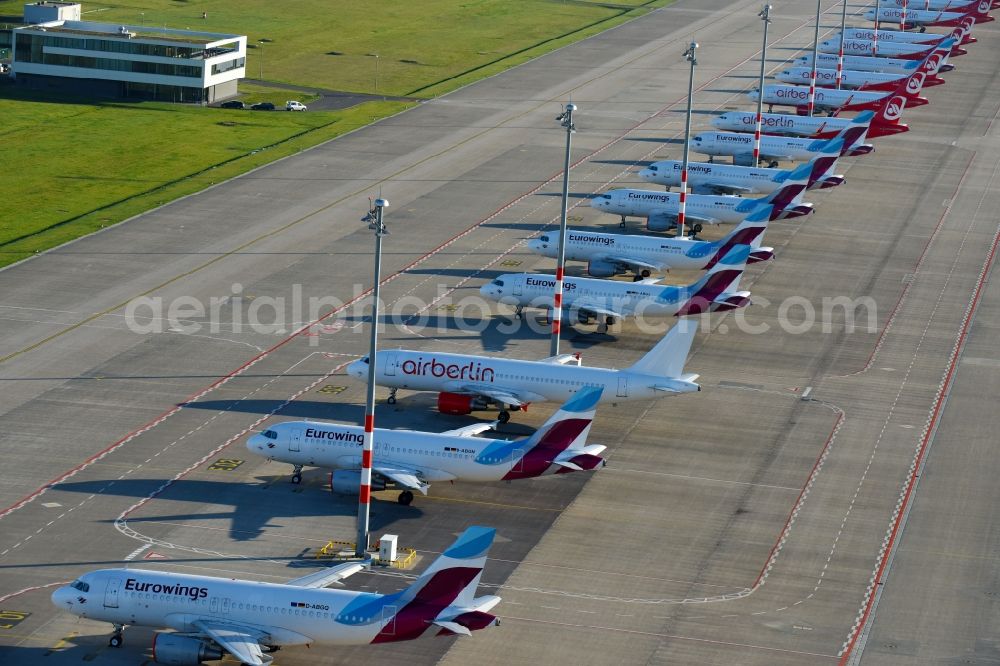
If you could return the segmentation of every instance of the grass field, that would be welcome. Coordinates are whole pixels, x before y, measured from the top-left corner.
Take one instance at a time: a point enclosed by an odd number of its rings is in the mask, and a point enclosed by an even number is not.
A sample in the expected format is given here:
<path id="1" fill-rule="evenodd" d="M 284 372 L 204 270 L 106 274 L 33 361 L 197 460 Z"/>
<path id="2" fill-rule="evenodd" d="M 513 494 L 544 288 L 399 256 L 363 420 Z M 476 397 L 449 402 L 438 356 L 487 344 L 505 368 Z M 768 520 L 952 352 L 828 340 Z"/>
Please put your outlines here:
<path id="1" fill-rule="evenodd" d="M 26 98 L 9 86 L 0 86 L 0 173 L 6 194 L 0 201 L 0 267 L 294 152 L 406 108 L 402 103 L 374 102 L 349 110 L 299 113 L 253 113 L 154 103 L 67 103 L 38 97 Z M 612 4 L 583 0 L 325 0 L 301 0 L 279 3 L 269 0 L 132 0 L 128 2 L 84 3 L 84 20 L 137 24 L 247 34 L 255 48 L 248 50 L 247 76 L 272 82 L 354 92 L 377 92 L 382 95 L 432 97 L 606 29 L 671 0 L 618 0 Z M 309 95 L 244 83 L 240 95 L 247 102 L 266 100 L 282 105 L 287 98 L 310 102 Z M 0 0 L 0 15 L 21 15 L 24 0 Z"/>

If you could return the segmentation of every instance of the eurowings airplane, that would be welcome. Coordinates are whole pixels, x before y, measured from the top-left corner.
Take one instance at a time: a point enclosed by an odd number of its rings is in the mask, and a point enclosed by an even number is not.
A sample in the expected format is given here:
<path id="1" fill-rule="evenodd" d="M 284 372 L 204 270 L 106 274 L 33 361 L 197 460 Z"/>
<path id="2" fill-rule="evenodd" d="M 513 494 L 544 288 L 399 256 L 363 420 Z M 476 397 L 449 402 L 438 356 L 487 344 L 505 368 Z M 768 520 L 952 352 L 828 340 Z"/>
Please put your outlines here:
<path id="1" fill-rule="evenodd" d="M 564 277 L 563 307 L 582 324 L 589 324 L 592 318 L 599 319 L 602 333 L 619 318 L 638 316 L 654 318 L 675 317 L 738 309 L 750 304 L 750 292 L 738 290 L 752 248 L 748 245 L 739 245 L 733 248 L 698 281 L 686 286 L 662 286 L 656 278 L 634 282 L 568 277 Z M 481 287 L 481 295 L 497 302 L 515 306 L 519 316 L 525 306 L 552 310 L 555 285 L 555 276 L 524 273 L 502 275 Z"/>
<path id="2" fill-rule="evenodd" d="M 496 404 L 501 408 L 499 421 L 505 422 L 510 419 L 509 408 L 525 409 L 530 402 L 565 401 L 581 389 L 592 386 L 603 388 L 601 402 L 610 402 L 655 398 L 701 390 L 696 381 L 698 375 L 685 373 L 684 367 L 698 323 L 695 319 L 680 319 L 651 350 L 630 367 L 621 370 L 582 366 L 577 356 L 567 354 L 534 361 L 476 355 L 400 350 L 379 351 L 375 376 L 378 385 L 390 387 L 390 402 L 394 402 L 397 389 L 439 392 L 438 408 L 441 413 L 467 414 Z M 368 356 L 348 364 L 347 374 L 362 380 L 368 378 Z"/>
<path id="3" fill-rule="evenodd" d="M 465 635 L 500 623 L 489 611 L 501 600 L 496 596 L 474 597 L 496 531 L 492 528 L 470 527 L 406 589 L 387 595 L 324 588 L 366 568 L 366 564 L 352 562 L 324 569 L 282 584 L 127 568 L 97 570 L 87 573 L 51 594 L 54 605 L 80 617 L 112 623 L 115 629 L 109 645 L 120 648 L 127 625 L 169 627 L 177 633 L 156 633 L 152 644 L 153 662 L 194 666 L 204 661 L 222 659 L 226 652 L 244 665 L 265 666 L 274 660 L 270 653 L 285 645 L 360 645 L 407 641 L 427 635 Z"/>
<path id="4" fill-rule="evenodd" d="M 773 207 L 771 219 L 787 219 L 810 214 L 813 208 L 812 204 L 800 203 L 813 167 L 807 163 L 796 168 L 780 188 L 764 198 L 744 198 L 724 196 L 688 194 L 685 215 L 691 222 L 691 229 L 696 233 L 700 232 L 703 224 L 736 224 L 742 221 L 762 204 L 769 204 Z M 591 200 L 590 207 L 622 217 L 622 227 L 628 216 L 646 218 L 649 231 L 666 231 L 677 227 L 680 193 L 631 189 L 616 189 L 597 196 Z"/>
<path id="5" fill-rule="evenodd" d="M 747 263 L 754 263 L 771 259 L 774 255 L 774 248 L 760 246 L 771 215 L 772 206 L 763 205 L 748 216 L 731 232 L 718 241 L 695 240 L 689 237 L 672 238 L 644 235 L 623 235 L 571 230 L 566 235 L 565 260 L 587 262 L 587 273 L 594 277 L 610 277 L 632 271 L 636 274 L 635 281 L 650 277 L 651 271 L 680 270 L 706 270 L 711 268 L 734 246 L 744 244 L 752 247 Z M 530 251 L 556 259 L 558 251 L 558 235 L 544 234 L 526 243 Z"/>
<path id="6" fill-rule="evenodd" d="M 977 24 L 990 22 L 995 19 L 988 13 L 992 8 L 990 0 L 982 0 L 965 10 L 952 11 L 913 9 L 904 9 L 900 7 L 883 7 L 878 10 L 877 17 L 875 9 L 868 10 L 864 15 L 867 20 L 899 24 L 904 29 L 916 27 L 922 28 L 931 27 L 947 27 L 956 26 L 967 17 L 975 18 Z"/>
<path id="7" fill-rule="evenodd" d="M 866 138 L 874 138 L 908 131 L 909 127 L 899 121 L 906 102 L 905 96 L 897 95 L 890 99 L 875 112 L 867 111 L 861 113 L 855 118 L 766 113 L 762 115 L 762 130 L 764 134 L 806 137 L 813 139 L 829 139 L 834 137 L 859 119 L 872 117 Z M 752 112 L 728 111 L 713 118 L 711 124 L 720 130 L 738 132 L 754 131 L 756 124 L 756 114 Z"/>
<path id="8" fill-rule="evenodd" d="M 874 149 L 873 145 L 864 143 L 871 116 L 864 116 L 865 121 L 861 123 L 856 122 L 863 116 L 858 116 L 844 129 L 837 133 L 836 138 L 825 140 L 768 134 L 762 135 L 760 143 L 760 158 L 771 160 L 772 166 L 780 160 L 809 161 L 829 146 L 829 141 L 842 140 L 845 147 L 841 148 L 841 155 L 853 156 L 866 154 Z M 692 137 L 691 149 L 701 154 L 709 154 L 710 160 L 720 156 L 732 156 L 734 164 L 747 164 L 753 162 L 753 154 L 754 138 L 752 134 L 733 132 L 705 131 Z M 851 148 L 846 148 L 848 143 L 852 144 Z"/>
<path id="9" fill-rule="evenodd" d="M 726 195 L 771 194 L 783 184 L 791 174 L 793 170 L 697 162 L 688 162 L 688 183 L 692 193 Z M 843 184 L 844 177 L 834 174 L 843 144 L 841 138 L 832 141 L 808 163 L 813 165 L 806 190 L 825 189 Z M 680 186 L 680 178 L 683 162 L 678 160 L 666 160 L 652 163 L 637 173 L 643 180 L 668 187 Z"/>
<path id="10" fill-rule="evenodd" d="M 930 103 L 926 98 L 919 96 L 926 74 L 918 70 L 905 80 L 896 91 L 876 91 L 816 88 L 814 104 L 816 109 L 834 112 L 873 110 L 878 109 L 889 98 L 896 95 L 904 95 L 907 99 L 907 106 L 911 107 L 924 105 Z M 808 108 L 809 87 L 784 84 L 769 84 L 764 87 L 764 103 L 770 106 L 792 106 L 804 111 Z M 750 100 L 757 101 L 760 92 L 755 89 L 747 93 Z"/>
<path id="11" fill-rule="evenodd" d="M 372 489 L 378 491 L 392 487 L 401 490 L 398 503 L 409 506 L 416 490 L 426 495 L 432 482 L 480 482 L 507 481 L 602 468 L 605 461 L 600 456 L 606 447 L 602 445 L 587 445 L 587 439 L 603 388 L 583 387 L 531 436 L 513 440 L 474 437 L 496 424 L 479 424 L 439 434 L 406 430 L 375 429 L 372 469 Z M 291 421 L 277 424 L 249 438 L 247 444 L 251 452 L 294 465 L 293 482 L 305 465 L 332 469 L 331 488 L 334 493 L 357 495 L 360 482 L 361 450 L 364 427 L 308 421 Z"/>

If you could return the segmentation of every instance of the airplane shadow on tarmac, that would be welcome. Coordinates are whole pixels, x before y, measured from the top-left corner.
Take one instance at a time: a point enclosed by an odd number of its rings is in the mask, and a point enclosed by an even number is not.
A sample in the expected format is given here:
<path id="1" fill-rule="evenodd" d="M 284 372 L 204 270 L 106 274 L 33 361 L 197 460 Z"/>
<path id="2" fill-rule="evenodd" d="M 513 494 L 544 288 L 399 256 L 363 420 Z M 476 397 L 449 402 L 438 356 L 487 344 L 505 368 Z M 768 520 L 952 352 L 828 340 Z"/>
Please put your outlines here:
<path id="1" fill-rule="evenodd" d="M 290 482 L 290 476 L 257 477 L 258 483 L 239 483 L 199 479 L 181 479 L 172 484 L 158 496 L 152 506 L 159 515 L 128 517 L 128 526 L 141 533 L 146 533 L 146 527 L 164 523 L 174 530 L 173 523 L 196 522 L 201 526 L 211 526 L 216 521 L 228 521 L 229 538 L 235 541 L 252 541 L 261 536 L 266 528 L 282 528 L 301 518 L 324 518 L 332 516 L 355 516 L 357 511 L 357 497 L 350 495 L 337 495 L 323 489 L 329 474 L 328 470 L 307 467 L 303 472 L 303 482 L 297 485 Z M 162 478 L 131 478 L 114 481 L 109 487 L 107 479 L 62 483 L 54 487 L 59 491 L 141 498 L 149 496 L 165 482 Z M 374 495 L 371 507 L 371 527 L 374 532 L 402 520 L 420 519 L 424 514 L 417 501 L 408 507 L 397 504 L 395 491 L 380 497 Z M 183 502 L 204 508 L 207 499 L 213 510 L 176 513 L 162 513 L 176 503 Z M 211 545 L 197 544 L 210 549 Z"/>

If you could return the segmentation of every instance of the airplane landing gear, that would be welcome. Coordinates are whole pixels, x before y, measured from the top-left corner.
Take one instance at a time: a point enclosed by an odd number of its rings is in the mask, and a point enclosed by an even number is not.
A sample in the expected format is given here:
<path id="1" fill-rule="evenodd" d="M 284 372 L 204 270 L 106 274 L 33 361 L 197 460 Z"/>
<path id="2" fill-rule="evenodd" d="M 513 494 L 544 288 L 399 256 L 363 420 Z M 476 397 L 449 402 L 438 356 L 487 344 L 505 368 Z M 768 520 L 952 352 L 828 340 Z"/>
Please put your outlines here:
<path id="1" fill-rule="evenodd" d="M 502 424 L 508 423 L 510 419 L 510 413 L 507 409 L 506 405 L 501 406 L 501 410 L 498 416 L 498 422 Z"/>
<path id="2" fill-rule="evenodd" d="M 293 470 L 293 474 L 291 478 L 292 484 L 300 484 L 302 480 L 302 465 L 295 465 Z"/>
<path id="3" fill-rule="evenodd" d="M 397 403 L 396 393 L 398 389 L 392 388 L 388 397 L 386 401 L 388 405 L 393 405 Z"/>
<path id="4" fill-rule="evenodd" d="M 780 163 L 776 160 L 772 160 L 769 164 L 769 168 L 777 168 L 779 164 Z"/>
<path id="5" fill-rule="evenodd" d="M 621 217 L 620 228 L 625 229 L 626 227 L 626 216 L 622 215 Z"/>
<path id="6" fill-rule="evenodd" d="M 109 646 L 115 648 L 120 648 L 123 644 L 123 637 L 124 625 L 116 623 L 113 623 L 114 632 L 109 641 Z"/>
<path id="7" fill-rule="evenodd" d="M 523 305 L 517 305 L 515 308 L 514 317 L 517 319 L 524 319 Z"/>
<path id="8" fill-rule="evenodd" d="M 408 506 L 413 502 L 414 496 L 412 492 L 408 490 L 401 492 L 397 499 L 398 503 L 403 506 Z"/>
<path id="9" fill-rule="evenodd" d="M 642 279 L 649 278 L 651 274 L 651 271 L 647 269 L 643 269 L 640 274 Z"/>

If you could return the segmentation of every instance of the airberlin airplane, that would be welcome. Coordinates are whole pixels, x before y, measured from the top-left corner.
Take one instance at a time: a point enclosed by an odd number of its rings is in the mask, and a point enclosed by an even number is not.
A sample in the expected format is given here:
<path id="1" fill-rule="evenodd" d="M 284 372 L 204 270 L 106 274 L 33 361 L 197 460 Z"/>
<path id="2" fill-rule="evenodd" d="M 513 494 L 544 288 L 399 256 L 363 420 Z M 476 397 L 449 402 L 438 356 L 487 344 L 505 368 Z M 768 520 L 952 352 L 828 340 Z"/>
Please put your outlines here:
<path id="1" fill-rule="evenodd" d="M 762 115 L 762 130 L 764 134 L 806 137 L 813 139 L 826 139 L 834 137 L 859 119 L 869 114 L 873 115 L 866 137 L 873 138 L 905 132 L 909 130 L 908 126 L 899 122 L 907 99 L 901 95 L 896 95 L 885 102 L 874 115 L 868 110 L 855 118 L 766 113 Z M 756 126 L 756 113 L 729 111 L 712 118 L 711 124 L 721 130 L 737 132 L 751 132 Z"/>
<path id="2" fill-rule="evenodd" d="M 901 7 L 883 7 L 878 10 L 877 15 L 875 9 L 868 10 L 864 15 L 867 20 L 898 24 L 904 29 L 915 27 L 946 27 L 957 26 L 967 17 L 975 18 L 977 25 L 995 20 L 988 12 L 992 9 L 990 0 L 983 0 L 970 6 L 967 10 L 957 11 L 928 10 L 916 9 L 905 9 Z"/>
<path id="3" fill-rule="evenodd" d="M 495 532 L 492 528 L 470 527 L 408 587 L 388 595 L 325 588 L 368 567 L 366 563 L 350 562 L 315 572 L 282 584 L 129 568 L 96 570 L 84 574 L 68 585 L 58 588 L 50 597 L 56 606 L 80 617 L 112 623 L 115 632 L 110 641 L 111 647 L 122 647 L 124 627 L 130 625 L 172 628 L 176 633 L 155 633 L 152 646 L 152 660 L 156 663 L 191 666 L 210 660 L 221 660 L 227 653 L 246 666 L 266 666 L 273 661 L 271 653 L 286 645 L 364 645 L 405 641 L 431 635 L 462 636 L 499 624 L 497 617 L 487 612 L 502 600 L 495 595 L 475 596 Z"/>
<path id="4" fill-rule="evenodd" d="M 923 60 L 934 50 L 936 44 L 886 42 L 870 40 L 852 39 L 845 39 L 843 45 L 845 55 L 866 56 L 871 56 L 875 55 L 900 59 Z M 820 53 L 829 54 L 838 54 L 841 46 L 840 38 L 820 42 L 818 49 Z"/>
<path id="5" fill-rule="evenodd" d="M 896 91 L 911 74 L 904 73 L 875 72 L 845 69 L 842 73 L 841 82 L 842 88 L 881 91 Z M 931 74 L 937 71 L 944 56 L 933 52 L 917 70 L 924 73 L 923 87 L 943 84 L 945 80 Z M 793 67 L 781 71 L 775 77 L 778 81 L 791 84 L 808 85 L 812 77 L 812 67 Z M 837 69 L 816 69 L 816 86 L 828 88 L 837 85 Z"/>
<path id="6" fill-rule="evenodd" d="M 851 70 L 864 71 L 911 74 L 920 67 L 921 61 L 917 60 L 870 56 L 844 56 L 843 67 Z M 819 54 L 817 61 L 820 68 L 835 69 L 838 63 L 838 56 L 829 54 Z M 813 60 L 812 53 L 792 60 L 791 66 L 798 67 L 810 67 Z M 952 70 L 955 66 L 942 62 L 935 74 Z"/>
<path id="7" fill-rule="evenodd" d="M 919 70 L 905 80 L 896 91 L 874 91 L 819 88 L 815 90 L 814 105 L 816 109 L 834 112 L 872 110 L 879 108 L 889 98 L 897 94 L 906 96 L 908 107 L 919 106 L 930 103 L 926 98 L 919 96 L 926 74 Z M 794 106 L 804 113 L 808 106 L 810 90 L 808 86 L 799 86 L 784 84 L 771 84 L 764 87 L 764 102 L 770 106 Z M 759 91 L 753 90 L 747 94 L 751 100 L 756 101 L 760 96 Z"/>
<path id="8" fill-rule="evenodd" d="M 438 392 L 438 410 L 443 413 L 468 414 L 475 410 L 487 409 L 492 403 L 500 407 L 500 422 L 507 422 L 510 417 L 509 409 L 525 409 L 531 402 L 566 401 L 585 387 L 603 387 L 602 402 L 648 399 L 699 391 L 698 374 L 684 373 L 684 366 L 699 323 L 694 318 L 680 319 L 654 347 L 634 364 L 622 370 L 582 366 L 577 356 L 567 354 L 536 361 L 429 351 L 387 350 L 378 352 L 375 380 L 378 385 L 390 387 L 390 403 L 395 403 L 397 389 Z M 367 356 L 348 365 L 347 374 L 364 381 L 368 375 L 369 360 Z"/>

